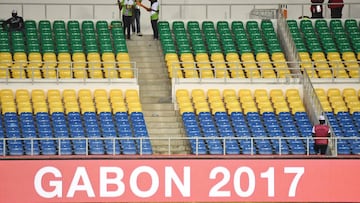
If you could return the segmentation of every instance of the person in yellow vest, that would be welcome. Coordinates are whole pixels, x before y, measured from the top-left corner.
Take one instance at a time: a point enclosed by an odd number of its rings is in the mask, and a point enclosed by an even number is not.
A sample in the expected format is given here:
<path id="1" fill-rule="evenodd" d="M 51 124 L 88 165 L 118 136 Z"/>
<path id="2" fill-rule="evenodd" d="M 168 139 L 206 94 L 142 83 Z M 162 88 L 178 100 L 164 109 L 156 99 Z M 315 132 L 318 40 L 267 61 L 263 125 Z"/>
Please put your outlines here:
<path id="1" fill-rule="evenodd" d="M 138 4 L 139 1 L 141 5 L 142 0 L 136 0 L 137 4 L 136 6 L 135 4 L 134 14 L 133 16 L 132 31 L 134 33 L 136 32 L 138 36 L 142 36 L 140 25 L 140 17 L 141 13 L 140 10 L 140 6 Z"/>
<path id="2" fill-rule="evenodd" d="M 154 40 L 158 40 L 159 36 L 158 29 L 159 9 L 159 4 L 158 0 L 149 0 L 151 4 L 150 7 L 146 7 L 146 6 L 138 2 L 137 3 L 137 4 L 145 9 L 149 12 L 150 12 L 150 16 L 153 33 L 153 36 Z"/>
<path id="3" fill-rule="evenodd" d="M 126 34 L 128 40 L 130 40 L 131 39 L 130 34 L 133 17 L 132 17 L 134 13 L 134 10 L 136 3 L 134 0 L 120 0 L 122 1 L 118 0 L 119 8 L 122 13 L 122 17 L 124 29 L 124 33 Z"/>

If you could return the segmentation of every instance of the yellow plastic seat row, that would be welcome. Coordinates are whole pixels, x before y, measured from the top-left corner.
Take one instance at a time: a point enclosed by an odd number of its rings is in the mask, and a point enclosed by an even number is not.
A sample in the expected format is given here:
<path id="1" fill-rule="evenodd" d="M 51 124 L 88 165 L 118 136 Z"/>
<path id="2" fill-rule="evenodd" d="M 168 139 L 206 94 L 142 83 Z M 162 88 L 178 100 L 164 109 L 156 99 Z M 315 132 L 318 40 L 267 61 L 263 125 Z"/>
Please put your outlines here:
<path id="1" fill-rule="evenodd" d="M 113 89 L 109 90 L 101 89 L 92 90 L 88 89 L 80 89 L 78 92 L 73 89 L 66 89 L 61 92 L 56 89 L 51 89 L 46 92 L 46 90 L 39 89 L 35 89 L 31 91 L 24 89 L 15 90 L 15 95 L 12 89 L 4 89 L 0 91 L 0 98 L 3 114 L 7 112 L 15 112 L 19 113 L 26 112 L 31 112 L 35 113 L 42 112 L 48 112 L 52 114 L 54 112 L 62 112 L 66 113 L 73 112 L 98 112 L 96 113 L 105 112 L 114 112 L 112 113 L 121 112 L 141 112 L 142 110 L 140 100 L 138 96 L 138 91 L 134 89 L 129 89 L 125 90 L 127 97 L 124 98 L 121 89 Z M 133 98 L 137 96 L 137 100 Z"/>

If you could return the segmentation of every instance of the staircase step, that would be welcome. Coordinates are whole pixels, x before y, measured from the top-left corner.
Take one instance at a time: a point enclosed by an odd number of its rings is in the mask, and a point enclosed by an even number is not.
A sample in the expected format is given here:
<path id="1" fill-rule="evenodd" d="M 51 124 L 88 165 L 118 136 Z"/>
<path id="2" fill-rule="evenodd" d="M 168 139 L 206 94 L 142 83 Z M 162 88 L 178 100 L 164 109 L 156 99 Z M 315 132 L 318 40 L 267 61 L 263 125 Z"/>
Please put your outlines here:
<path id="1" fill-rule="evenodd" d="M 136 65 L 139 69 L 139 72 L 142 73 L 146 73 L 163 72 L 168 72 L 166 68 L 163 67 L 163 63 L 161 62 L 137 62 Z"/>
<path id="2" fill-rule="evenodd" d="M 170 85 L 164 84 L 166 85 L 159 86 L 161 85 L 151 85 L 145 86 L 145 87 L 141 89 L 140 94 L 150 91 L 168 91 L 168 93 L 169 97 L 171 93 L 171 89 Z"/>
<path id="3" fill-rule="evenodd" d="M 139 80 L 138 82 L 140 86 L 140 89 L 144 86 L 151 84 L 155 85 L 159 85 L 170 84 L 168 77 L 167 79 L 162 78 L 160 79 L 153 79 Z"/>
<path id="4" fill-rule="evenodd" d="M 181 118 L 176 110 L 175 111 L 171 96 L 171 81 L 165 64 L 160 42 L 152 39 L 152 35 L 145 35 L 141 37 L 132 34 L 132 39 L 127 41 L 126 42 L 131 60 L 135 62 L 138 69 L 138 73 L 139 95 L 141 100 L 143 112 L 147 127 L 150 137 L 156 139 L 151 141 L 154 154 L 190 154 L 190 148 L 185 136 Z M 169 138 L 180 138 L 182 137 L 185 139 L 172 139 L 169 146 Z"/>
<path id="5" fill-rule="evenodd" d="M 163 72 L 149 73 L 139 74 L 138 76 L 139 80 L 149 79 L 151 80 L 163 78 L 168 77 L 168 73 L 161 71 Z"/>
<path id="6" fill-rule="evenodd" d="M 181 125 L 177 122 L 164 122 L 158 123 L 160 122 L 146 122 L 147 128 L 158 129 L 171 129 L 180 128 Z"/>
<path id="7" fill-rule="evenodd" d="M 155 96 L 155 95 L 159 97 L 165 97 L 170 96 L 170 94 L 169 90 L 158 90 L 154 92 L 150 91 L 151 92 L 147 91 L 143 92 L 140 91 L 140 97 L 144 97 L 148 96 L 152 97 L 150 96 Z"/>
<path id="8" fill-rule="evenodd" d="M 141 103 L 144 104 L 162 103 L 169 103 L 171 102 L 171 98 L 167 97 L 144 97 L 146 98 L 141 98 Z"/>
<path id="9" fill-rule="evenodd" d="M 171 122 L 169 123 L 174 122 L 178 122 L 179 118 L 178 120 L 178 117 L 144 117 L 147 124 L 149 123 L 149 124 L 153 122 L 160 123 Z"/>
<path id="10" fill-rule="evenodd" d="M 151 104 L 149 103 L 147 104 L 143 104 L 142 107 L 144 111 L 149 110 L 157 111 L 162 110 L 170 111 L 174 111 L 174 105 L 172 104 L 155 103 Z"/>
<path id="11" fill-rule="evenodd" d="M 143 110 L 144 117 L 172 117 L 176 116 L 176 113 L 174 111 L 170 111 L 156 110 Z"/>
<path id="12" fill-rule="evenodd" d="M 165 137 L 169 137 L 169 135 L 178 135 L 173 137 L 179 137 L 180 133 L 181 132 L 179 128 L 171 129 L 157 129 L 152 128 L 148 129 L 148 131 L 151 136 L 157 135 L 158 136 Z"/>

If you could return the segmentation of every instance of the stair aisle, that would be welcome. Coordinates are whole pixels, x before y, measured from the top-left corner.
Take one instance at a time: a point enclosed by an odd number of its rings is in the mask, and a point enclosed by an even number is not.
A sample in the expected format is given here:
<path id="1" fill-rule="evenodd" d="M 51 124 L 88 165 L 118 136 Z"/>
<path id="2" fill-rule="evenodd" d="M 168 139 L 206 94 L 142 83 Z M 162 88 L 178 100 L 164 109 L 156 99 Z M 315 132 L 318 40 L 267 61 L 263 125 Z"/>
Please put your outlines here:
<path id="1" fill-rule="evenodd" d="M 139 86 L 140 98 L 147 127 L 153 148 L 153 154 L 190 154 L 188 143 L 185 139 L 171 139 L 171 143 L 169 138 L 185 138 L 182 128 L 181 118 L 174 108 L 174 105 L 171 100 L 171 80 L 169 79 L 167 70 L 164 62 L 164 58 L 159 41 L 155 41 L 152 39 L 152 35 L 145 35 L 141 37 L 137 36 L 133 36 L 132 39 L 127 41 L 127 46 L 131 61 L 135 62 L 138 69 Z M 168 147 L 170 141 L 170 148 Z"/>

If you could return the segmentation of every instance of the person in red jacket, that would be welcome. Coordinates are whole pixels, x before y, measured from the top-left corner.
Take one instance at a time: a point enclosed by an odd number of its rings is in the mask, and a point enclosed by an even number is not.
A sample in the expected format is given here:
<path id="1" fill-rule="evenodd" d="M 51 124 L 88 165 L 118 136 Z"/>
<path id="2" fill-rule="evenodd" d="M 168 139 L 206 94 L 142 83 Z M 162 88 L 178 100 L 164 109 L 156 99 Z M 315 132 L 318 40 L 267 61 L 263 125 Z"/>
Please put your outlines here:
<path id="1" fill-rule="evenodd" d="M 323 18 L 323 6 L 324 0 L 311 0 L 311 4 L 312 3 L 310 8 L 312 15 L 311 19 L 312 18 Z"/>
<path id="2" fill-rule="evenodd" d="M 325 155 L 327 150 L 328 142 L 328 137 L 330 137 L 330 128 L 329 126 L 325 124 L 325 117 L 321 115 L 319 118 L 319 124 L 315 125 L 312 130 L 313 137 L 315 138 L 315 142 L 314 149 L 316 153 L 316 154 L 320 154 Z"/>
<path id="3" fill-rule="evenodd" d="M 342 16 L 342 10 L 344 6 L 344 1 L 342 0 L 330 0 L 328 1 L 329 5 L 328 3 L 328 8 L 330 8 L 331 12 L 331 18 L 341 18 Z"/>

